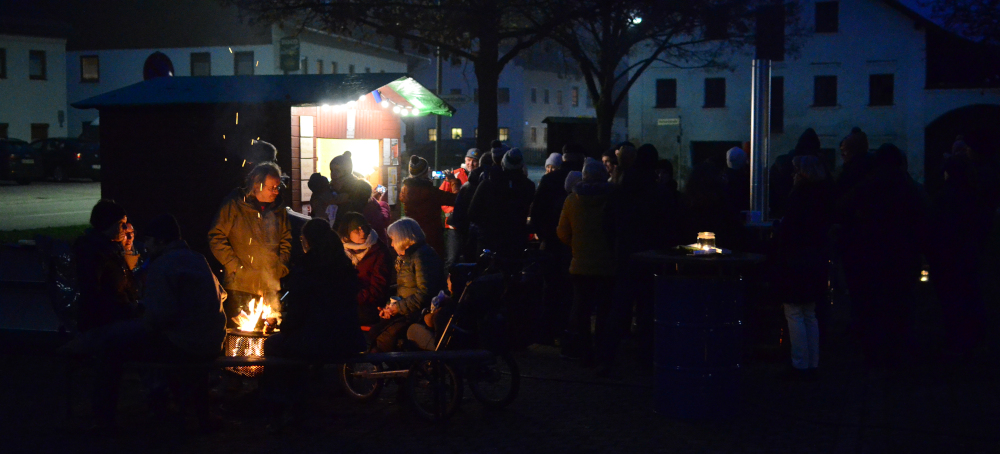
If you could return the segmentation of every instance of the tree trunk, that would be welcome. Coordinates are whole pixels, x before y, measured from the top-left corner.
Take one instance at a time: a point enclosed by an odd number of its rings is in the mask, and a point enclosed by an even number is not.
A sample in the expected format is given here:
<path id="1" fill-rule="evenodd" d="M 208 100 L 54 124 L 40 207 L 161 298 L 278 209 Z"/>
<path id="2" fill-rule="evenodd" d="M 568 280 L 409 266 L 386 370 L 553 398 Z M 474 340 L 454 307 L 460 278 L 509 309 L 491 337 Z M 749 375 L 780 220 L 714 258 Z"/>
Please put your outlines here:
<path id="1" fill-rule="evenodd" d="M 612 132 L 616 113 L 613 101 L 613 87 L 602 83 L 600 97 L 595 105 L 595 113 L 597 121 L 597 144 L 601 153 L 611 147 Z"/>
<path id="2" fill-rule="evenodd" d="M 475 144 L 479 149 L 485 152 L 490 150 L 490 142 L 498 137 L 498 93 L 499 75 L 503 68 L 498 65 L 497 58 L 498 50 L 495 46 L 492 53 L 483 48 L 480 49 L 479 57 L 474 63 L 479 93 L 478 98 L 478 136 Z"/>

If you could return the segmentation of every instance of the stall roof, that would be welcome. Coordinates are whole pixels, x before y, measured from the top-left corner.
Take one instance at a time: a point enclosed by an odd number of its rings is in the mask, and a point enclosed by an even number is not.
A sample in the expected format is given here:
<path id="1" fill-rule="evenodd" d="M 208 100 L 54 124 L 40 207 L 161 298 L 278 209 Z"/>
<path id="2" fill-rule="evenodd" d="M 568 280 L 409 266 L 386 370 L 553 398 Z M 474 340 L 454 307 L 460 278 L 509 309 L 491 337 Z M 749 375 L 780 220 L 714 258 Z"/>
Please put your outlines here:
<path id="1" fill-rule="evenodd" d="M 284 103 L 298 106 L 346 103 L 372 91 L 388 87 L 424 113 L 451 116 L 456 110 L 406 74 L 398 73 L 366 73 L 362 74 L 296 75 L 210 76 L 202 77 L 162 77 L 141 82 L 74 103 L 73 107 L 82 109 L 110 107 L 197 104 L 239 104 Z"/>

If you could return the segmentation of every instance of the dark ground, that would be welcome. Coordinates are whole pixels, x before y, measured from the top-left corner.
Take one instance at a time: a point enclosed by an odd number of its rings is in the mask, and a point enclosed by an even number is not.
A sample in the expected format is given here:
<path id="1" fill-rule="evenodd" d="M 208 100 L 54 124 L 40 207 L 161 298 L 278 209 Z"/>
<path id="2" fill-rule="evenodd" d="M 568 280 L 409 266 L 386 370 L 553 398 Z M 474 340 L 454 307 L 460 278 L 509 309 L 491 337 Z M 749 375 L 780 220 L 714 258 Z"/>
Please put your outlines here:
<path id="1" fill-rule="evenodd" d="M 739 410 L 732 421 L 691 422 L 673 419 L 653 412 L 654 377 L 635 368 L 633 350 L 627 347 L 619 381 L 597 379 L 591 370 L 559 358 L 556 348 L 537 345 L 516 354 L 523 376 L 520 397 L 505 411 L 487 411 L 466 392 L 460 411 L 449 421 L 437 425 L 419 420 L 407 406 L 395 402 L 395 386 L 386 390 L 378 401 L 366 404 L 351 401 L 330 384 L 313 399 L 311 416 L 303 423 L 276 434 L 264 430 L 273 421 L 265 406 L 255 401 L 228 401 L 217 406 L 225 424 L 221 432 L 200 436 L 176 422 L 154 418 L 147 409 L 138 373 L 126 373 L 119 418 L 121 430 L 117 438 L 96 437 L 89 434 L 88 372 L 79 373 L 74 380 L 73 416 L 66 417 L 65 361 L 47 352 L 56 335 L 10 330 L 20 323 L 51 326 L 44 289 L 33 284 L 11 283 L 13 274 L 31 265 L 31 259 L 0 251 L 0 341 L 3 345 L 0 372 L 0 452 L 475 452 L 735 452 L 788 453 L 1000 452 L 1000 375 L 995 357 L 985 348 L 976 361 L 948 370 L 929 359 L 936 337 L 933 299 L 917 298 L 916 341 L 925 353 L 904 359 L 907 366 L 898 371 L 864 371 L 858 346 L 847 325 L 846 303 L 831 305 L 831 327 L 824 335 L 819 382 L 790 382 L 777 378 L 787 365 L 787 353 L 776 343 L 754 345 L 743 376 L 741 399 L 729 403 Z"/>

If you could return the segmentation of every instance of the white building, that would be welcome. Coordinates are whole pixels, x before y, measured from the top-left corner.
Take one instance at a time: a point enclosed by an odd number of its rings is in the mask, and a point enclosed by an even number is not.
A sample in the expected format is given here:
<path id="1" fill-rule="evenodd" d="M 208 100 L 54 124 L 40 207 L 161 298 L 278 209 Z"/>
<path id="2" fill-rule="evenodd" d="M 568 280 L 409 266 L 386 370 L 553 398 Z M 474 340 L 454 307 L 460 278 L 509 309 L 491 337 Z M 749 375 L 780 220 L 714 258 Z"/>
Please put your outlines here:
<path id="1" fill-rule="evenodd" d="M 560 70 L 560 65 L 528 62 L 522 58 L 515 58 L 501 73 L 498 86 L 498 138 L 512 147 L 518 147 L 529 154 L 529 159 L 544 160 L 548 139 L 548 125 L 542 121 L 551 117 L 593 118 L 595 113 L 584 78 L 570 71 Z M 432 142 L 437 139 L 476 138 L 478 133 L 478 91 L 473 64 L 463 61 L 457 64 L 444 63 L 441 97 L 457 109 L 455 116 L 442 118 L 442 134 L 436 134 L 434 118 L 425 117 L 414 122 L 413 143 L 418 146 Z M 413 72 L 413 77 L 426 87 L 434 87 L 436 83 L 436 66 L 432 63 L 419 65 Z M 625 133 L 624 117 L 616 120 L 612 142 L 623 140 Z M 457 164 L 442 162 L 442 166 L 449 167 Z"/>
<path id="2" fill-rule="evenodd" d="M 145 62 L 152 54 L 160 52 L 170 60 L 174 76 L 284 75 L 280 62 L 281 40 L 298 31 L 275 25 L 248 25 L 242 22 L 238 10 L 232 7 L 222 7 L 216 2 L 203 2 L 183 5 L 167 0 L 153 2 L 144 2 L 142 12 L 127 7 L 112 15 L 93 14 L 79 19 L 74 23 L 77 33 L 70 39 L 66 56 L 69 104 L 142 81 Z M 405 73 L 413 57 L 385 47 L 308 29 L 294 35 L 299 44 L 300 69 L 289 74 L 316 74 L 378 72 Z M 77 135 L 98 116 L 96 110 L 69 109 L 69 135 Z M 188 19 L 165 26 L 160 17 L 181 17 Z M 117 33 L 106 33 L 111 28 Z"/>
<path id="3" fill-rule="evenodd" d="M 31 21 L 0 19 L 0 138 L 14 138 L 29 141 L 43 138 L 65 136 L 67 132 L 66 111 L 67 107 L 65 55 L 66 49 L 65 27 Z"/>
<path id="4" fill-rule="evenodd" d="M 802 22 L 812 30 L 796 56 L 772 65 L 772 110 L 771 159 L 794 148 L 799 135 L 809 126 L 817 130 L 828 161 L 840 166 L 839 142 L 855 125 L 867 133 L 872 149 L 890 141 L 908 153 L 910 173 L 920 181 L 937 179 L 942 153 L 949 149 L 957 134 L 976 136 L 983 147 L 1000 149 L 1000 66 L 988 57 L 991 51 L 960 40 L 895 0 L 806 1 L 802 2 Z M 725 152 L 731 146 L 750 139 L 751 55 L 737 55 L 731 58 L 733 70 L 717 71 L 678 69 L 662 65 L 650 67 L 629 93 L 629 136 L 635 143 L 650 142 L 658 147 L 662 156 L 671 159 L 684 177 L 692 164 Z"/>

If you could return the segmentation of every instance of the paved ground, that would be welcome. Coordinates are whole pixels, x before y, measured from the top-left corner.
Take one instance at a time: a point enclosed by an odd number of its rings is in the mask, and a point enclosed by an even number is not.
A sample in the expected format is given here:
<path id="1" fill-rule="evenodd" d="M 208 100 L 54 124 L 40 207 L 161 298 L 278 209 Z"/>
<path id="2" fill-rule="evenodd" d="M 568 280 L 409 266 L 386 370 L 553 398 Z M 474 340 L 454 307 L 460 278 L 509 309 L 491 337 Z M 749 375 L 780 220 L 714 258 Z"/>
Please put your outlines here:
<path id="1" fill-rule="evenodd" d="M 100 183 L 87 181 L 71 181 L 66 183 L 44 182 L 34 182 L 30 185 L 22 186 L 11 183 L 0 183 L 0 230 L 14 230 L 87 224 L 91 208 L 100 198 Z"/>

